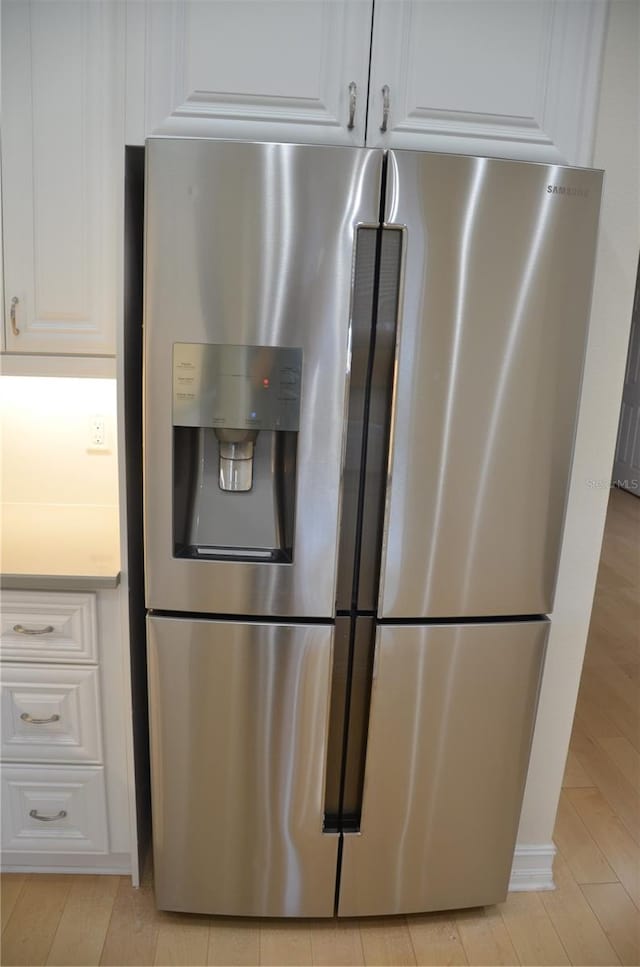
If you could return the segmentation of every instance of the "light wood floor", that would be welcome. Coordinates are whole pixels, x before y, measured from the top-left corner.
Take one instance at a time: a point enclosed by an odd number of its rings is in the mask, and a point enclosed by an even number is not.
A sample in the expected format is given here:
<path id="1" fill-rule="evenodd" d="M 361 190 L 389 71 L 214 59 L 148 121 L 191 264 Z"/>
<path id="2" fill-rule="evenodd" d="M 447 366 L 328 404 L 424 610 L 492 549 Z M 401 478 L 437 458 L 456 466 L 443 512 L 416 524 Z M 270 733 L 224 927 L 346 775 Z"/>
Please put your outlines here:
<path id="1" fill-rule="evenodd" d="M 640 499 L 614 490 L 611 497 L 593 617 L 555 836 L 558 849 L 555 892 L 510 894 L 506 902 L 495 907 L 457 913 L 342 922 L 304 921 L 243 921 L 156 912 L 151 883 L 147 880 L 135 891 L 124 876 L 4 875 L 2 879 L 2 964 L 216 965 L 433 965 L 456 964 L 483 965 L 640 964 L 640 598 Z"/>

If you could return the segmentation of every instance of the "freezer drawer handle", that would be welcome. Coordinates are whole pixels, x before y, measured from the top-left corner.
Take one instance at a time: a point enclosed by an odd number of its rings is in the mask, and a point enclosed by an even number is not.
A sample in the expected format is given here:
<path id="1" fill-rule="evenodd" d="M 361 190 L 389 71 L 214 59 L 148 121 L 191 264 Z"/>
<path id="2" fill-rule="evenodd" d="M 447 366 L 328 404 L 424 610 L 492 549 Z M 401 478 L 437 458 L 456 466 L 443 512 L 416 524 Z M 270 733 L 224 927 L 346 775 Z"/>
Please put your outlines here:
<path id="1" fill-rule="evenodd" d="M 48 625 L 42 628 L 36 629 L 25 628 L 22 624 L 17 624 L 13 626 L 13 631 L 18 634 L 29 636 L 35 636 L 49 634 L 55 630 L 54 626 Z"/>
<path id="2" fill-rule="evenodd" d="M 32 717 L 29 713 L 25 712 L 20 715 L 21 720 L 29 724 L 40 725 L 44 725 L 56 722 L 60 720 L 60 714 L 54 714 L 47 718 L 41 719 Z"/>
<path id="3" fill-rule="evenodd" d="M 390 89 L 388 85 L 384 85 L 382 88 L 383 112 L 382 117 L 382 123 L 379 130 L 383 133 L 387 132 L 390 108 Z"/>
<path id="4" fill-rule="evenodd" d="M 64 819 L 67 815 L 67 810 L 60 810 L 57 815 L 51 816 L 40 815 L 36 808 L 29 811 L 29 816 L 34 819 L 44 822 L 52 822 L 56 821 L 60 819 Z"/>
<path id="5" fill-rule="evenodd" d="M 347 126 L 348 130 L 353 130 L 355 125 L 355 118 L 357 94 L 357 85 L 353 80 L 349 85 L 349 121 Z"/>

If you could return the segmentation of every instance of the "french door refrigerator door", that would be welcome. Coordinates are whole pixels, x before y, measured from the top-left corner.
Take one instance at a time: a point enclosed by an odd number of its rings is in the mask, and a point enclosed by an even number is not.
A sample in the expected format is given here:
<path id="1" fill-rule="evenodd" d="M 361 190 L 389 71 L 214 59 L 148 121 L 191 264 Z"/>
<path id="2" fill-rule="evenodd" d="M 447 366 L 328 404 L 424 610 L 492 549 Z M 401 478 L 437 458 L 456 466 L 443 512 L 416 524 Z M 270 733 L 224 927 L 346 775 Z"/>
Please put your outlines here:
<path id="1" fill-rule="evenodd" d="M 378 225 L 383 155 L 381 151 L 341 147 L 158 138 L 147 141 L 144 362 L 145 401 L 144 428 L 146 605 L 153 610 L 329 618 L 335 611 L 336 564 L 347 393 L 355 247 L 358 226 Z"/>
<path id="2" fill-rule="evenodd" d="M 526 775 L 548 627 L 547 620 L 523 622 L 379 626 L 376 647 L 360 832 L 344 834 L 338 913 L 343 916 L 398 914 L 498 903 L 506 895 Z"/>
<path id="3" fill-rule="evenodd" d="M 383 618 L 447 617 L 542 614 L 551 612 L 570 468 L 590 305 L 602 175 L 600 171 L 428 153 L 389 151 L 385 222 L 405 229 L 404 277 L 399 319 L 399 349 L 379 612 Z"/>
<path id="4" fill-rule="evenodd" d="M 148 616 L 148 638 L 155 891 L 161 909 L 238 916 L 333 916 L 338 836 L 322 833 L 333 627 L 329 625 L 299 625 L 225 622 Z"/>

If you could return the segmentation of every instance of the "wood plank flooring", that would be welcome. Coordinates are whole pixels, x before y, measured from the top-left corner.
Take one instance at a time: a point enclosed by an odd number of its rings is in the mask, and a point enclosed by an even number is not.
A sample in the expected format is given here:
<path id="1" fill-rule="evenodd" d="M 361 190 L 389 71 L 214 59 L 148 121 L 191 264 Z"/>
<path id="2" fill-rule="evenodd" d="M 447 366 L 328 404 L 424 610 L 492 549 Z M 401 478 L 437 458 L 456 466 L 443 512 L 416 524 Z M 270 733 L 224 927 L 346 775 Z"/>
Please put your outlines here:
<path id="1" fill-rule="evenodd" d="M 249 921 L 162 913 L 155 910 L 150 874 L 137 891 L 124 876 L 2 875 L 2 965 L 80 964 L 103 965 L 481 965 L 640 964 L 640 605 L 640 500 L 621 491 L 612 491 L 590 633 L 555 835 L 558 851 L 554 892 L 512 894 L 497 907 L 441 914 L 348 921 Z"/>

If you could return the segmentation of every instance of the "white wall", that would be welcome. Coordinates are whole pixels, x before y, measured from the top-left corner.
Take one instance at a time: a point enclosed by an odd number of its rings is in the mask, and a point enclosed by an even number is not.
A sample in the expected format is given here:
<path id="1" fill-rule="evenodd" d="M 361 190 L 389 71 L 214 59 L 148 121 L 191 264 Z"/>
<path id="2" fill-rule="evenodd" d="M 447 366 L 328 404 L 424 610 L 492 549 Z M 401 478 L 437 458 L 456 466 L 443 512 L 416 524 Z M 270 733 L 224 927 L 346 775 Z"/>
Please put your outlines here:
<path id="1" fill-rule="evenodd" d="M 116 424 L 116 385 L 113 379 L 35 377 L 3 375 L 0 379 L 1 465 L 0 489 L 3 503 L 97 505 L 113 508 L 118 505 L 118 478 Z M 105 418 L 107 450 L 95 451 L 90 450 L 90 420 L 94 414 Z"/>
<path id="2" fill-rule="evenodd" d="M 640 238 L 640 4 L 635 0 L 611 0 L 593 164 L 606 170 L 592 315 L 566 527 L 558 581 L 557 594 L 525 798 L 517 843 L 542 846 L 551 840 L 574 713 L 600 553 L 619 414 Z"/>

